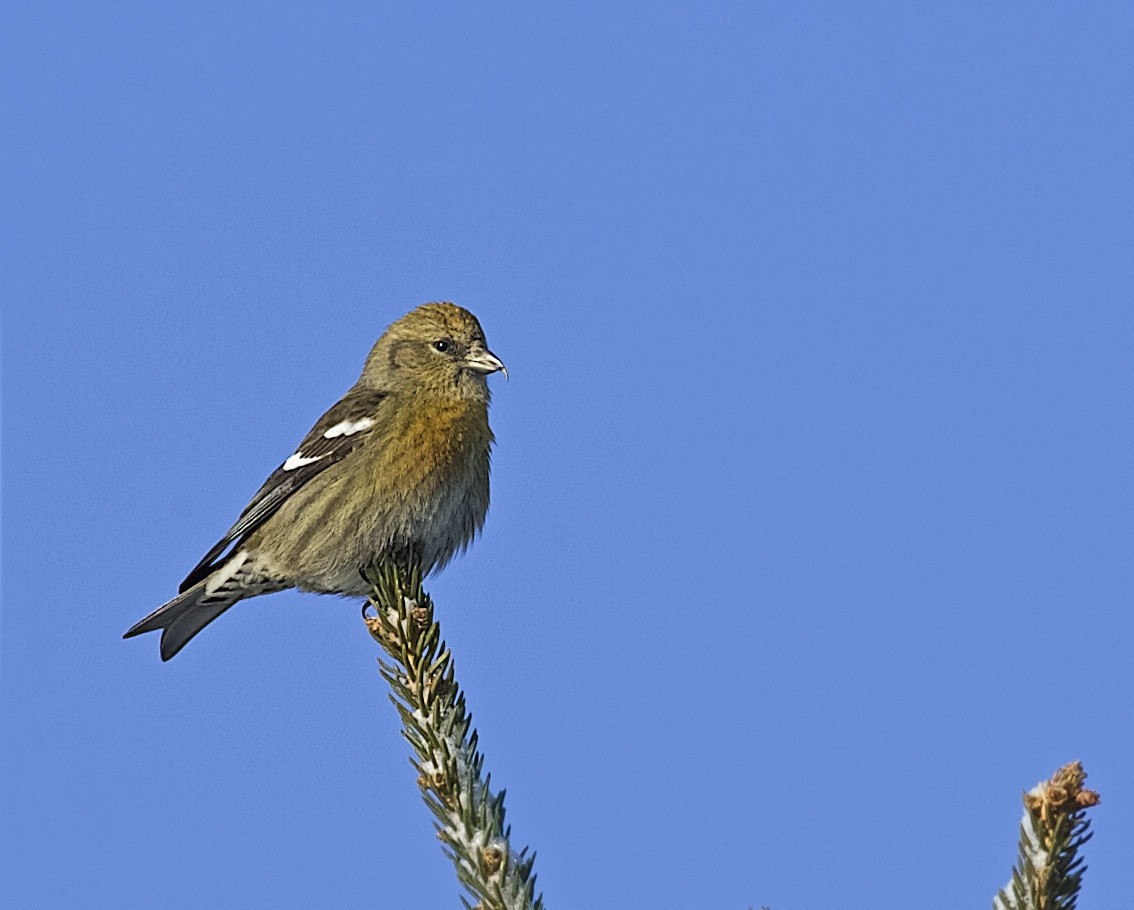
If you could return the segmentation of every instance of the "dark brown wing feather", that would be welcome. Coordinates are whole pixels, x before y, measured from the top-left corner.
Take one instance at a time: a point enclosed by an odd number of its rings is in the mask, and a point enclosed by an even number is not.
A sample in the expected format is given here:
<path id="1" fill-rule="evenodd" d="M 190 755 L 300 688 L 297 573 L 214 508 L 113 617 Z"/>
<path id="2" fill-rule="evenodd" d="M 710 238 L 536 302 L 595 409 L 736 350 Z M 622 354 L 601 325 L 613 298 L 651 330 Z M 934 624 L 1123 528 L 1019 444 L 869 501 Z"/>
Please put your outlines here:
<path id="1" fill-rule="evenodd" d="M 287 499 L 312 478 L 344 458 L 374 432 L 374 427 L 326 439 L 324 434 L 331 428 L 346 421 L 354 422 L 366 418 L 378 421 L 378 408 L 387 393 L 355 387 L 320 418 L 296 450 L 296 454 L 316 460 L 286 471 L 282 465 L 271 474 L 227 533 L 202 559 L 180 585 L 179 591 L 184 592 L 214 571 L 223 561 L 229 547 L 240 542 L 278 510 Z"/>

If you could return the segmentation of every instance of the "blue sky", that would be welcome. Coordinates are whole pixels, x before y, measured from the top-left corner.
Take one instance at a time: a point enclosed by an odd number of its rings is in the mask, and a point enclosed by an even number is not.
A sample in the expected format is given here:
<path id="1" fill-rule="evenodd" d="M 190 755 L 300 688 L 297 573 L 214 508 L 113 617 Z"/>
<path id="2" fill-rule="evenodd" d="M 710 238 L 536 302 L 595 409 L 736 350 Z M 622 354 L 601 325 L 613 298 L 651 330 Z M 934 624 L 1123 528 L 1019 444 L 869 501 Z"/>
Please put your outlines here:
<path id="1" fill-rule="evenodd" d="M 1134 820 L 1132 391 L 1134 200 L 1134 9 L 1128 4 L 473 4 L 9 3 L 4 14 L 3 344 L 2 879 L 18 907 L 456 906 L 457 883 L 433 836 L 356 604 L 288 592 L 239 605 L 164 666 L 153 637 L 123 642 L 121 632 L 165 600 L 327 406 L 353 382 L 371 344 L 389 322 L 425 299 L 453 299 L 477 312 L 512 381 L 495 380 L 493 502 L 483 539 L 429 585 L 517 841 L 532 845 L 549 907 L 985 907 L 1010 873 L 1022 790 L 1078 757 L 1101 793 L 1082 906 L 1114 907 L 1126 900 Z"/>

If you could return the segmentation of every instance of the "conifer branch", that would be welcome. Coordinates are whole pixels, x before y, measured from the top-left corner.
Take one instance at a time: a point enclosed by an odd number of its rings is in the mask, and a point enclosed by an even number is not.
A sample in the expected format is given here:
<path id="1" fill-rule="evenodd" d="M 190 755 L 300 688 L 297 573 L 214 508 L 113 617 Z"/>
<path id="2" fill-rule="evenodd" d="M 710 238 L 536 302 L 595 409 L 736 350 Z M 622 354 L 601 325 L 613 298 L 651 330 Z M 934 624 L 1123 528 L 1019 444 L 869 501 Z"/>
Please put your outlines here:
<path id="1" fill-rule="evenodd" d="M 1050 780 L 1041 783 L 1023 795 L 1025 809 L 1021 826 L 1017 860 L 1012 872 L 1012 879 L 993 901 L 993 910 L 1074 910 L 1086 867 L 1077 852 L 1091 837 L 1085 810 L 1099 803 L 1099 793 L 1082 788 L 1086 775 L 1080 762 L 1075 761 L 1059 769 Z"/>
<path id="2" fill-rule="evenodd" d="M 380 671 L 391 687 L 391 698 L 402 719 L 403 733 L 416 754 L 411 759 L 424 800 L 434 815 L 437 832 L 447 855 L 454 861 L 458 879 L 483 910 L 544 910 L 542 895 L 534 898 L 535 876 L 532 871 L 536 854 L 510 849 L 510 828 L 505 826 L 504 791 L 492 794 L 489 775 L 483 773 L 483 755 L 477 750 L 477 734 L 466 709 L 465 698 L 456 681 L 452 655 L 442 639 L 439 624 L 434 620 L 432 599 L 423 590 L 420 570 L 405 571 L 388 565 L 363 573 L 372 590 L 363 614 L 371 634 L 391 660 L 379 659 Z M 465 908 L 474 906 L 462 897 Z"/>

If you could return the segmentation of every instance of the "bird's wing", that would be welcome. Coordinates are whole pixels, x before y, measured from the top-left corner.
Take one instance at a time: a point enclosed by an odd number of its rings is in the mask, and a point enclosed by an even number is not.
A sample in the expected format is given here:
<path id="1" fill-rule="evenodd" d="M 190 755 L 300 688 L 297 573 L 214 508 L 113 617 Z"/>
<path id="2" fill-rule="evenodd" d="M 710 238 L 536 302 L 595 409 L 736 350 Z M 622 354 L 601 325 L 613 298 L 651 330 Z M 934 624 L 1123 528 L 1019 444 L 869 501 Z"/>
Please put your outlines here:
<path id="1" fill-rule="evenodd" d="M 182 583 L 179 589 L 182 593 L 213 572 L 222 562 L 229 547 L 259 527 L 282 506 L 284 502 L 313 477 L 344 458 L 368 437 L 377 423 L 379 406 L 387 393 L 355 387 L 324 414 L 303 440 L 296 451 L 271 474 L 227 533 L 203 558 Z"/>

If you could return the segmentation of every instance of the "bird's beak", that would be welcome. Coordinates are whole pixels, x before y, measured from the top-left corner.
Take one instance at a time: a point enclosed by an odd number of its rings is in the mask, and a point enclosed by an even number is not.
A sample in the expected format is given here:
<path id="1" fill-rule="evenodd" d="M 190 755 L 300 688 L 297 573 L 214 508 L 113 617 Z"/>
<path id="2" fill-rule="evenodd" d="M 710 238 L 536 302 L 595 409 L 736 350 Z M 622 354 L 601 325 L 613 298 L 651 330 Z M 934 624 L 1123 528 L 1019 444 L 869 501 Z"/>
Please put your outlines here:
<path id="1" fill-rule="evenodd" d="M 465 363 L 468 368 L 478 373 L 485 375 L 496 372 L 502 372 L 506 380 L 508 379 L 508 372 L 503 362 L 487 349 L 474 349 L 466 358 Z"/>

